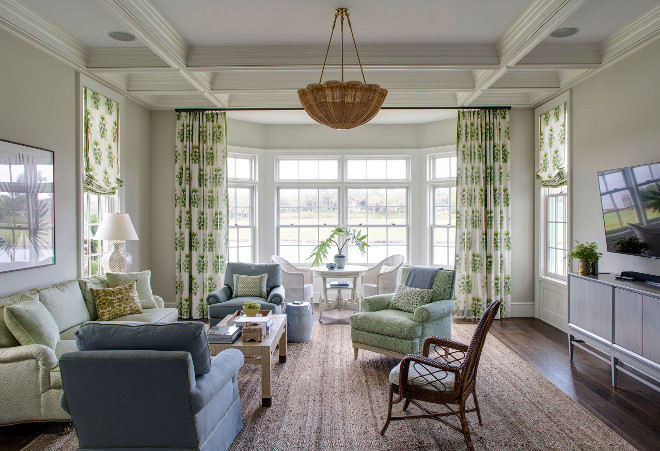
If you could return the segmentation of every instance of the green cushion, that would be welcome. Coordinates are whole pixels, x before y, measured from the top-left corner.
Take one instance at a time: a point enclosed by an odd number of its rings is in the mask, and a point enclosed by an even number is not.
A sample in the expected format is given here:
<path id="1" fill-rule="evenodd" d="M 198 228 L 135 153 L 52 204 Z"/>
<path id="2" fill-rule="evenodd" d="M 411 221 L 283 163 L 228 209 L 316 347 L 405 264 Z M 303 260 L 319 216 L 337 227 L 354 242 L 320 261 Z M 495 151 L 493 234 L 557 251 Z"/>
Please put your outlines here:
<path id="1" fill-rule="evenodd" d="M 61 332 L 90 319 L 90 315 L 88 310 L 79 285 L 77 281 L 73 280 L 44 288 L 39 290 L 39 301 L 46 307 L 53 317 Z"/>
<path id="2" fill-rule="evenodd" d="M 418 323 L 412 320 L 413 314 L 399 310 L 387 309 L 374 312 L 362 312 L 354 314 L 350 317 L 351 327 L 356 329 L 403 339 L 412 339 L 420 336 L 422 331 L 422 326 Z"/>
<path id="3" fill-rule="evenodd" d="M 394 294 L 389 304 L 389 308 L 413 313 L 417 307 L 430 303 L 433 290 L 431 289 L 426 289 L 410 287 L 402 284 L 397 286 Z"/>
<path id="4" fill-rule="evenodd" d="M 40 301 L 33 300 L 19 302 L 5 307 L 4 315 L 4 319 L 8 328 L 21 345 L 38 344 L 42 344 L 54 349 L 60 339 L 60 335 L 58 326 L 50 312 Z"/>
<path id="5" fill-rule="evenodd" d="M 423 389 L 440 391 L 441 392 L 449 392 L 453 391 L 454 381 L 454 373 L 445 371 L 435 367 L 417 362 L 411 362 L 408 371 L 408 384 L 418 386 Z M 400 364 L 392 369 L 389 375 L 389 379 L 390 383 L 398 385 L 400 374 Z"/>
<path id="6" fill-rule="evenodd" d="M 153 300 L 153 295 L 150 283 L 150 278 L 151 274 L 150 270 L 140 272 L 122 273 L 108 273 L 106 274 L 110 288 L 115 288 L 124 285 L 126 285 L 133 281 L 137 281 L 138 300 Z"/>
<path id="7" fill-rule="evenodd" d="M 90 315 L 90 320 L 97 320 L 97 313 L 96 308 L 91 290 L 92 288 L 99 289 L 109 288 L 108 278 L 104 275 L 78 280 L 79 285 L 84 297 L 85 302 Z"/>
<path id="8" fill-rule="evenodd" d="M 233 276 L 233 291 L 232 298 L 243 297 L 260 297 L 264 299 L 268 297 L 267 286 L 267 274 L 263 274 L 254 276 L 235 274 Z"/>
<path id="9" fill-rule="evenodd" d="M 23 300 L 38 300 L 38 293 L 34 291 L 18 293 L 6 297 L 0 298 L 0 348 L 19 346 L 20 344 L 6 325 L 4 318 L 4 308 L 8 305 L 14 304 Z"/>
<path id="10" fill-rule="evenodd" d="M 136 286 L 138 282 L 134 280 L 127 284 L 114 288 L 109 288 L 97 290 L 91 289 L 96 304 L 99 321 L 109 321 L 121 316 L 133 314 L 140 314 L 143 312 L 139 301 Z"/>

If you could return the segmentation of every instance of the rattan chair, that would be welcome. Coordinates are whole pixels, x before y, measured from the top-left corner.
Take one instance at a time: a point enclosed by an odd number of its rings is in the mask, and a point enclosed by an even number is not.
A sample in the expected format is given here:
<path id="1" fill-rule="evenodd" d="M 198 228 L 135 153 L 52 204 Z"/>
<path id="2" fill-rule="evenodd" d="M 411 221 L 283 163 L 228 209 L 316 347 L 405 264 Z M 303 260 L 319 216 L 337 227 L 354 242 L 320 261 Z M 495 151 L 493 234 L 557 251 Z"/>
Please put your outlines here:
<path id="1" fill-rule="evenodd" d="M 381 432 L 383 436 L 389 425 L 390 421 L 423 418 L 435 419 L 462 433 L 468 450 L 474 449 L 465 413 L 476 412 L 480 425 L 483 425 L 476 394 L 476 379 L 479 360 L 486 336 L 500 305 L 500 301 L 495 301 L 486 309 L 468 346 L 463 344 L 436 337 L 430 337 L 425 340 L 422 355 L 407 355 L 390 373 L 389 401 L 387 419 Z M 411 402 L 421 409 L 425 414 L 392 417 L 392 405 L 404 400 L 403 411 L 407 410 Z M 417 401 L 444 405 L 449 411 L 434 412 L 421 405 Z M 441 418 L 450 415 L 456 415 L 459 419 L 461 427 L 458 427 Z M 466 409 L 466 400 L 472 394 L 475 407 L 471 409 Z M 452 409 L 451 405 L 458 405 L 458 410 Z M 398 394 L 398 399 L 393 400 L 394 393 Z"/>
<path id="2" fill-rule="evenodd" d="M 397 274 L 399 269 L 403 263 L 404 259 L 403 255 L 395 254 L 384 259 L 372 267 L 366 270 L 364 274 L 361 278 L 361 288 L 363 297 L 386 293 L 393 293 L 396 288 Z"/>
<path id="3" fill-rule="evenodd" d="M 274 263 L 278 263 L 282 269 L 282 284 L 286 291 L 287 302 L 299 301 L 311 303 L 313 309 L 313 271 L 309 269 L 298 268 L 288 261 L 274 254 L 271 258 Z"/>

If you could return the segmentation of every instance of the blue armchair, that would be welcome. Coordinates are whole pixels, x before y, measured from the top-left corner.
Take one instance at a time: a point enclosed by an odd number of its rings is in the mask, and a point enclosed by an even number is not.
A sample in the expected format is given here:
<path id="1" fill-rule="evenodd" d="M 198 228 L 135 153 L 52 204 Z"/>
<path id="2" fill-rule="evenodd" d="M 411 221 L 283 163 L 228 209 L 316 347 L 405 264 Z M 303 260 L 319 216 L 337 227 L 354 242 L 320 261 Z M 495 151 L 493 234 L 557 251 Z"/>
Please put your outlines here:
<path id="1" fill-rule="evenodd" d="M 285 301 L 285 291 L 282 285 L 282 271 L 280 265 L 276 263 L 263 263 L 257 264 L 233 262 L 227 264 L 224 279 L 224 286 L 208 295 L 206 301 L 209 306 L 209 323 L 211 327 L 220 322 L 225 316 L 230 315 L 241 309 L 244 303 L 249 301 L 258 302 L 263 310 L 270 310 L 275 314 L 281 313 L 281 304 Z M 233 279 L 234 274 L 253 276 L 267 274 L 267 298 L 255 297 L 232 297 L 234 292 Z"/>
<path id="2" fill-rule="evenodd" d="M 228 349 L 211 358 L 204 324 L 197 322 L 183 322 L 167 324 L 105 323 L 88 322 L 75 334 L 79 351 L 62 354 L 59 362 L 64 392 L 60 400 L 61 407 L 70 414 L 78 437 L 80 449 L 165 449 L 227 450 L 242 427 L 241 405 L 238 393 L 237 374 L 244 361 L 243 354 L 235 349 Z"/>

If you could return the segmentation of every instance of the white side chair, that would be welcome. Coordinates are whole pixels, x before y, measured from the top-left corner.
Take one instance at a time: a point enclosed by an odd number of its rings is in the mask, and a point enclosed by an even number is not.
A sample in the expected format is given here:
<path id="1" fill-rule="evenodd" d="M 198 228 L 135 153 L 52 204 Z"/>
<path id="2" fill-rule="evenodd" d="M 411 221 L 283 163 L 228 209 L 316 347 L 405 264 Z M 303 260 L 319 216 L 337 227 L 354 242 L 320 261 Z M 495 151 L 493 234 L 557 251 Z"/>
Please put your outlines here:
<path id="1" fill-rule="evenodd" d="M 286 295 L 286 302 L 290 303 L 294 301 L 310 302 L 313 310 L 313 271 L 310 269 L 305 269 L 299 268 L 277 255 L 273 255 L 271 258 L 274 263 L 278 263 L 282 269 L 282 285 L 284 286 Z"/>
<path id="2" fill-rule="evenodd" d="M 363 297 L 386 293 L 393 293 L 396 288 L 396 284 L 397 274 L 399 269 L 403 263 L 404 259 L 402 255 L 396 254 L 386 258 L 374 266 L 368 269 L 361 278 L 362 294 Z"/>

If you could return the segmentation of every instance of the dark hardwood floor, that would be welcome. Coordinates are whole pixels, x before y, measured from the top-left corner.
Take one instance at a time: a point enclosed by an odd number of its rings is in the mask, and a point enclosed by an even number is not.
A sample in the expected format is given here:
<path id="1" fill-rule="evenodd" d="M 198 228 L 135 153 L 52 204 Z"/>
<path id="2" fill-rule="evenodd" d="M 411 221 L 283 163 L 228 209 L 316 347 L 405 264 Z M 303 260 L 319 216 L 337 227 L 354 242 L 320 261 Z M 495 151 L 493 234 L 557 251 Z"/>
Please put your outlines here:
<path id="1" fill-rule="evenodd" d="M 650 388 L 622 372 L 619 377 L 619 389 L 611 388 L 609 366 L 604 362 L 576 347 L 573 365 L 569 363 L 566 334 L 542 321 L 531 318 L 514 318 L 494 322 L 490 332 L 525 361 L 569 396 L 588 410 L 636 448 L 642 450 L 660 450 L 660 392 Z M 0 450 L 19 450 L 53 424 L 47 423 L 34 423 L 0 427 Z M 350 311 L 330 311 L 324 314 L 322 324 L 347 324 Z M 318 308 L 315 308 L 315 323 L 319 324 Z"/>

